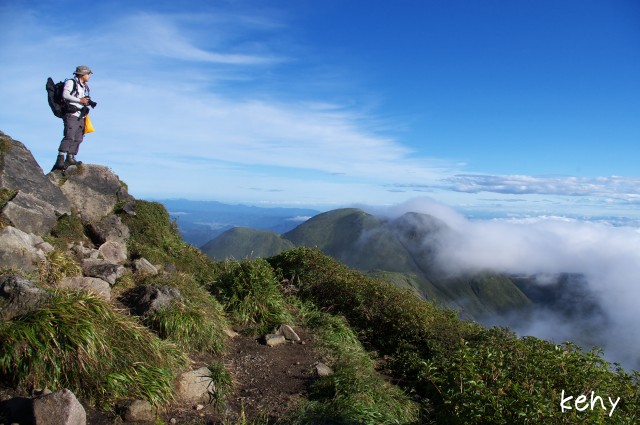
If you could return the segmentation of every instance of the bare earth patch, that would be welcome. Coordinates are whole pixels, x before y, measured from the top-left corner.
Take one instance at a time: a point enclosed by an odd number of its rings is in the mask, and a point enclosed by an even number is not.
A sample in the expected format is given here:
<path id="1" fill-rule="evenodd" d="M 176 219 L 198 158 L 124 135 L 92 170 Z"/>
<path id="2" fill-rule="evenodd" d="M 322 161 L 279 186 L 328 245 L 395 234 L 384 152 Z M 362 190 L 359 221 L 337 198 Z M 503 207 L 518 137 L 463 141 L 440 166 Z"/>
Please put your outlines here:
<path id="1" fill-rule="evenodd" d="M 321 355 L 316 352 L 312 333 L 306 328 L 295 328 L 302 341 L 295 343 L 289 342 L 273 347 L 268 347 L 262 338 L 239 335 L 227 341 L 227 353 L 222 358 L 234 381 L 233 392 L 228 396 L 226 405 L 217 410 L 213 404 L 187 405 L 174 405 L 158 415 L 167 425 L 173 419 L 175 424 L 235 424 L 243 413 L 249 424 L 254 420 L 272 423 L 296 408 L 301 401 L 307 398 L 310 384 L 316 379 L 314 367 L 317 362 L 322 361 Z M 122 424 L 121 419 L 112 414 L 107 414 L 88 409 L 88 423 L 93 425 Z M 205 364 L 214 358 L 197 358 L 199 365 Z"/>

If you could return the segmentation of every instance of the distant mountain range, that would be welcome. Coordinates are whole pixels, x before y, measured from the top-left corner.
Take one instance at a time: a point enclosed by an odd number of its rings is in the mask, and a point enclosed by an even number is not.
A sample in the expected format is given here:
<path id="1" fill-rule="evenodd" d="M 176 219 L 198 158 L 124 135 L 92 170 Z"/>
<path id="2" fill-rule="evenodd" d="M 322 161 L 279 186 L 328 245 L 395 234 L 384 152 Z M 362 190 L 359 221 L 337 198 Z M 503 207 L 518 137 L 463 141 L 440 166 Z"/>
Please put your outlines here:
<path id="1" fill-rule="evenodd" d="M 204 253 L 215 259 L 257 257 L 269 257 L 296 246 L 315 247 L 351 267 L 382 278 L 399 286 L 410 288 L 421 296 L 460 310 L 465 314 L 473 318 L 506 313 L 513 310 L 521 311 L 530 307 L 533 303 L 508 276 L 490 273 L 452 278 L 446 276 L 435 263 L 433 251 L 436 247 L 428 241 L 436 242 L 440 233 L 451 231 L 443 222 L 431 216 L 417 213 L 408 213 L 396 219 L 385 219 L 374 216 L 358 209 L 337 209 L 317 215 L 282 235 L 269 231 L 240 228 L 230 229 L 201 247 Z"/>
<path id="2" fill-rule="evenodd" d="M 284 233 L 294 228 L 302 222 L 321 212 L 313 209 L 295 208 L 268 208 L 240 205 L 226 204 L 214 201 L 194 201 L 182 199 L 155 200 L 164 205 L 171 216 L 178 224 L 179 230 L 184 240 L 189 244 L 199 247 L 226 231 L 235 227 L 247 227 L 260 230 L 268 230 L 278 233 Z"/>
<path id="3" fill-rule="evenodd" d="M 245 226 L 228 228 L 199 248 L 208 256 L 216 260 L 270 257 L 297 246 L 315 247 L 350 267 L 387 281 L 397 286 L 411 289 L 418 295 L 459 311 L 460 316 L 487 323 L 526 328 L 527 321 L 536 314 L 553 315 L 567 321 L 579 321 L 585 318 L 599 317 L 598 323 L 608 323 L 596 299 L 586 290 L 586 283 L 576 274 L 557 275 L 555 282 L 537 283 L 535 276 L 516 276 L 488 271 L 472 274 L 462 274 L 452 277 L 441 268 L 436 260 L 440 242 L 454 232 L 444 222 L 430 215 L 411 212 L 394 219 L 377 217 L 357 208 L 338 209 L 314 215 L 313 210 L 281 209 L 266 211 L 262 208 L 246 207 L 243 213 L 231 213 L 232 207 L 220 204 L 220 211 L 229 210 L 229 220 L 242 217 L 260 224 L 260 228 Z M 588 346 L 594 342 L 591 334 L 573 336 Z M 313 216 L 302 223 L 293 221 L 289 217 L 302 217 L 305 213 Z M 191 219 L 199 216 L 192 208 Z M 280 233 L 276 228 L 287 229 Z"/>

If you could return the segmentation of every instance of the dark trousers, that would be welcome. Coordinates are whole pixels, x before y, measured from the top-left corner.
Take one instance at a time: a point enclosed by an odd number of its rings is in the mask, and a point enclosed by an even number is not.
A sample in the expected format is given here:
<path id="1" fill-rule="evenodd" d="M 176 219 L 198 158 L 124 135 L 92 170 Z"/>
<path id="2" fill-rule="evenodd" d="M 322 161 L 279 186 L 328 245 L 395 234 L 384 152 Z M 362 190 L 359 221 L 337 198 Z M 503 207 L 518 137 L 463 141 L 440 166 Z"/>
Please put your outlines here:
<path id="1" fill-rule="evenodd" d="M 72 114 L 63 114 L 64 132 L 64 136 L 60 144 L 59 152 L 65 152 L 74 155 L 76 155 L 83 140 L 84 134 L 85 121 L 84 117 L 77 117 Z"/>

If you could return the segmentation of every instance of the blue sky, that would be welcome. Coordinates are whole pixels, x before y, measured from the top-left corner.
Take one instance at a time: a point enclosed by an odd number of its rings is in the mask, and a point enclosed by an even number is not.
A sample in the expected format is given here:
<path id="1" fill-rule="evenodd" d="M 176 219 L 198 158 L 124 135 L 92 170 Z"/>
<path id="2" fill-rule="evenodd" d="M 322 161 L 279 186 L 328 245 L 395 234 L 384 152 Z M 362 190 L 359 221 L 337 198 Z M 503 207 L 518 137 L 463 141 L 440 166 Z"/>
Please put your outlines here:
<path id="1" fill-rule="evenodd" d="M 637 167 L 640 137 L 640 5 L 635 0 L 581 1 L 356 1 L 352 0 L 194 1 L 108 1 L 93 2 L 4 0 L 0 2 L 0 96 L 0 129 L 29 147 L 45 172 L 52 167 L 63 124 L 49 112 L 43 87 L 47 76 L 59 80 L 69 77 L 77 65 L 88 65 L 95 71 L 90 84 L 97 107 L 91 114 L 96 132 L 85 137 L 78 159 L 111 167 L 138 198 L 176 198 L 280 206 L 294 205 L 327 209 L 353 204 L 390 205 L 425 196 L 469 214 L 610 216 L 639 218 L 640 174 Z"/>

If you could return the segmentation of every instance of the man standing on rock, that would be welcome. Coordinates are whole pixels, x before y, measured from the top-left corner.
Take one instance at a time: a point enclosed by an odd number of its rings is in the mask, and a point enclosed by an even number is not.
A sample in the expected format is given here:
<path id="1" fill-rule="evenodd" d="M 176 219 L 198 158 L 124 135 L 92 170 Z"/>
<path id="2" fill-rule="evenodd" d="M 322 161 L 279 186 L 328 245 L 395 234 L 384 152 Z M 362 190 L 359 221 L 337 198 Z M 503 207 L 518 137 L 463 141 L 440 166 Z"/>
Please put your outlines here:
<path id="1" fill-rule="evenodd" d="M 85 118 L 89 110 L 88 105 L 95 106 L 89 95 L 90 92 L 88 82 L 92 73 L 91 69 L 87 66 L 78 66 L 75 71 L 74 78 L 66 81 L 63 90 L 63 99 L 65 103 L 65 109 L 63 117 L 64 129 L 64 136 L 60 144 L 57 159 L 52 171 L 57 170 L 63 170 L 72 165 L 77 165 L 81 163 L 76 161 L 75 157 L 83 140 L 85 125 Z"/>

